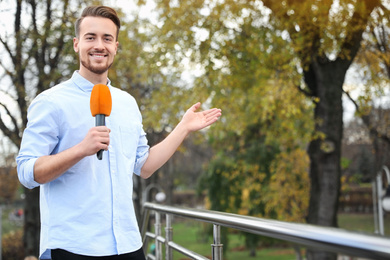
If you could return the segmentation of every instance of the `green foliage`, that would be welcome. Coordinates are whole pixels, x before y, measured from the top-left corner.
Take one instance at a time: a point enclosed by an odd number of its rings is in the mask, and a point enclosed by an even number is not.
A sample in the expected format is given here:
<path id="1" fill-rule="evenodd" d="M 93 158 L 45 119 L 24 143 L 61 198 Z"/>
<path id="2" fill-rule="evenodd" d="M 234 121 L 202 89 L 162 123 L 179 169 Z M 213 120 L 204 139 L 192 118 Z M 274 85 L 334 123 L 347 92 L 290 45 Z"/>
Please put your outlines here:
<path id="1" fill-rule="evenodd" d="M 307 210 L 309 203 L 309 189 L 310 185 L 308 173 L 309 161 L 308 156 L 304 150 L 298 148 L 288 152 L 281 152 L 273 161 L 271 167 L 273 174 L 270 181 L 268 193 L 264 194 L 266 205 L 266 213 L 273 213 L 278 219 L 293 222 L 305 222 L 307 215 Z"/>
<path id="2" fill-rule="evenodd" d="M 348 169 L 348 168 L 350 165 L 352 161 L 350 159 L 343 157 L 341 159 L 341 166 L 342 170 Z"/>
<path id="3" fill-rule="evenodd" d="M 135 97 L 142 112 L 144 127 L 147 132 L 157 132 L 170 131 L 177 123 L 181 118 L 183 111 L 199 100 L 192 99 L 188 100 L 187 95 L 188 93 L 180 78 L 179 68 L 172 66 L 168 58 L 170 55 L 160 49 L 158 30 L 157 26 L 147 22 L 138 17 L 138 14 L 134 13 L 134 19 L 128 22 L 123 16 L 119 38 L 119 44 L 118 56 L 109 72 L 109 76 L 114 85 L 128 92 Z"/>
<path id="4" fill-rule="evenodd" d="M 159 66 L 158 71 L 169 71 L 178 77 L 187 69 L 192 70 L 194 77 L 192 86 L 184 88 L 182 99 L 187 102 L 195 99 L 205 102 L 205 106 L 221 107 L 224 115 L 219 122 L 208 130 L 209 139 L 215 153 L 201 181 L 202 188 L 208 191 L 211 209 L 244 214 L 278 218 L 277 210 L 266 209 L 266 204 L 273 200 L 277 203 L 280 199 L 277 195 L 267 196 L 271 183 L 283 184 L 272 178 L 276 171 L 282 176 L 295 167 L 294 178 L 299 182 L 296 187 L 307 190 L 307 179 L 297 175 L 307 175 L 307 159 L 301 149 L 307 144 L 313 134 L 312 105 L 310 101 L 306 101 L 296 86 L 301 85 L 302 77 L 298 71 L 299 63 L 293 48 L 287 44 L 284 33 L 274 29 L 269 22 L 269 13 L 255 1 L 226 1 L 222 2 L 186 1 L 155 1 L 158 14 L 157 23 L 142 23 L 139 32 L 150 35 L 144 49 L 149 50 L 145 55 L 153 61 L 150 66 Z M 284 158 L 297 151 L 301 151 L 294 161 L 288 161 L 280 168 L 275 167 L 276 161 L 281 160 L 278 156 L 281 152 Z M 169 96 L 167 103 L 162 95 L 168 88 L 162 83 L 158 98 L 168 105 L 174 95 Z M 294 203 L 290 201 L 283 209 L 293 215 L 297 214 L 301 217 L 303 213 L 289 209 Z M 306 207 L 299 200 L 294 207 Z M 168 78 L 159 76 L 162 82 L 167 82 Z M 171 85 L 181 86 L 172 80 Z M 154 99 L 156 108 L 160 101 Z"/>
<path id="5" fill-rule="evenodd" d="M 260 216 L 264 215 L 264 205 L 260 197 L 262 189 L 268 182 L 270 177 L 270 164 L 273 158 L 278 151 L 278 146 L 267 145 L 259 140 L 250 139 L 249 142 L 240 142 L 237 137 L 231 136 L 231 140 L 236 140 L 236 145 L 241 147 L 231 147 L 227 153 L 220 151 L 212 160 L 209 165 L 206 173 L 201 180 L 201 187 L 207 189 L 210 202 L 210 208 L 214 210 L 229 212 L 236 212 L 247 215 L 256 215 Z M 259 136 L 258 139 L 264 138 L 264 136 Z"/>

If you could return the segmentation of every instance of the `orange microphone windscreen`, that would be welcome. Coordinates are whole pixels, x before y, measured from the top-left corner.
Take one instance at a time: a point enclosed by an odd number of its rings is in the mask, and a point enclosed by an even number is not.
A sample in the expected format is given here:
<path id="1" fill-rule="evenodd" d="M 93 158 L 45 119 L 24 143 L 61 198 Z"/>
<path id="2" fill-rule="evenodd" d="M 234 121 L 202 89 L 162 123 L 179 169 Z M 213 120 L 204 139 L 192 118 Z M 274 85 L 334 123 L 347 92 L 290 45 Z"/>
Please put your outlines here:
<path id="1" fill-rule="evenodd" d="M 109 116 L 111 112 L 112 106 L 112 100 L 109 88 L 106 85 L 102 84 L 98 84 L 93 87 L 91 94 L 90 101 L 90 107 L 92 116 L 94 117 L 99 114 L 102 114 L 106 116 Z"/>

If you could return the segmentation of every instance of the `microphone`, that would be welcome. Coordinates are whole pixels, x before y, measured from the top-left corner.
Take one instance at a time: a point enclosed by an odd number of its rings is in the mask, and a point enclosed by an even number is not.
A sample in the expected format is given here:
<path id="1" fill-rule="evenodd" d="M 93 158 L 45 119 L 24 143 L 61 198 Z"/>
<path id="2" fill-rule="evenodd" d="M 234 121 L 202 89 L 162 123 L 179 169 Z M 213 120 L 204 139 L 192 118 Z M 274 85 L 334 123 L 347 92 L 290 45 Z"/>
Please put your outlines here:
<path id="1" fill-rule="evenodd" d="M 112 107 L 112 100 L 109 88 L 106 85 L 102 84 L 96 84 L 93 88 L 91 93 L 90 102 L 90 108 L 92 116 L 95 117 L 95 125 L 98 126 L 104 126 L 105 124 L 105 117 L 110 115 Z M 103 149 L 97 152 L 97 158 L 101 161 L 103 153 Z"/>

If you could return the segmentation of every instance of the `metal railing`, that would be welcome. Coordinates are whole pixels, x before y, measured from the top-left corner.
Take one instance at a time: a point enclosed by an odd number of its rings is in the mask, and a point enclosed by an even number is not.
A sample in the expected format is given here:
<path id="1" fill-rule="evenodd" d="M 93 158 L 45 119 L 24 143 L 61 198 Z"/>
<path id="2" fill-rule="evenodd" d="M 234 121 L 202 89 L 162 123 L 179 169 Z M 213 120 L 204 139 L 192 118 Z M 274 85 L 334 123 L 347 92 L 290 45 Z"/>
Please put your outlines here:
<path id="1" fill-rule="evenodd" d="M 187 249 L 172 241 L 172 216 L 174 215 L 213 224 L 214 242 L 212 246 L 212 260 L 222 260 L 222 245 L 220 239 L 220 227 L 222 226 L 264 236 L 291 242 L 308 248 L 337 253 L 339 253 L 350 256 L 362 257 L 372 259 L 390 259 L 390 238 L 386 238 L 378 235 L 368 235 L 335 228 L 323 227 L 306 224 L 293 223 L 259 218 L 234 214 L 205 210 L 169 206 L 146 202 L 144 205 L 144 216 L 142 228 L 142 235 L 144 242 L 144 250 L 148 250 L 148 238 L 154 239 L 155 243 L 155 254 L 146 254 L 148 259 L 163 259 L 162 245 L 165 244 L 165 260 L 172 260 L 172 250 L 176 250 L 184 255 L 193 259 L 206 260 L 207 258 Z M 155 213 L 155 234 L 146 230 L 151 210 Z M 161 213 L 166 214 L 165 238 L 161 236 Z"/>

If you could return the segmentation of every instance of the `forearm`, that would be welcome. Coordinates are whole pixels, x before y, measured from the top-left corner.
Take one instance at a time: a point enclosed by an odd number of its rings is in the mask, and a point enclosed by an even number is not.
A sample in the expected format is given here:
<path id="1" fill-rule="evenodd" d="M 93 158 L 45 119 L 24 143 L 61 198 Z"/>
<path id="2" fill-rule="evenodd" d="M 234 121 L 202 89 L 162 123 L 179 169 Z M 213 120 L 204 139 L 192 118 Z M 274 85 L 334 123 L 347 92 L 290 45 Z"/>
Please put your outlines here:
<path id="1" fill-rule="evenodd" d="M 54 155 L 49 155 L 38 158 L 34 165 L 34 180 L 39 183 L 42 184 L 49 182 L 59 177 L 83 158 L 85 157 L 80 148 L 80 144 L 73 147 Z"/>
<path id="2" fill-rule="evenodd" d="M 110 130 L 104 126 L 98 126 L 90 129 L 84 139 L 78 144 L 72 147 L 57 154 L 53 155 L 43 156 L 37 159 L 34 166 L 34 180 L 41 184 L 49 182 L 57 178 L 83 158 L 90 155 L 94 154 L 102 149 L 107 150 L 109 145 L 109 134 Z"/>
<path id="3" fill-rule="evenodd" d="M 150 149 L 148 158 L 143 166 L 141 170 L 141 177 L 145 179 L 150 177 L 153 173 L 166 163 L 175 152 L 189 133 L 190 132 L 183 125 L 179 123 L 175 129 L 161 142 L 154 146 Z"/>

